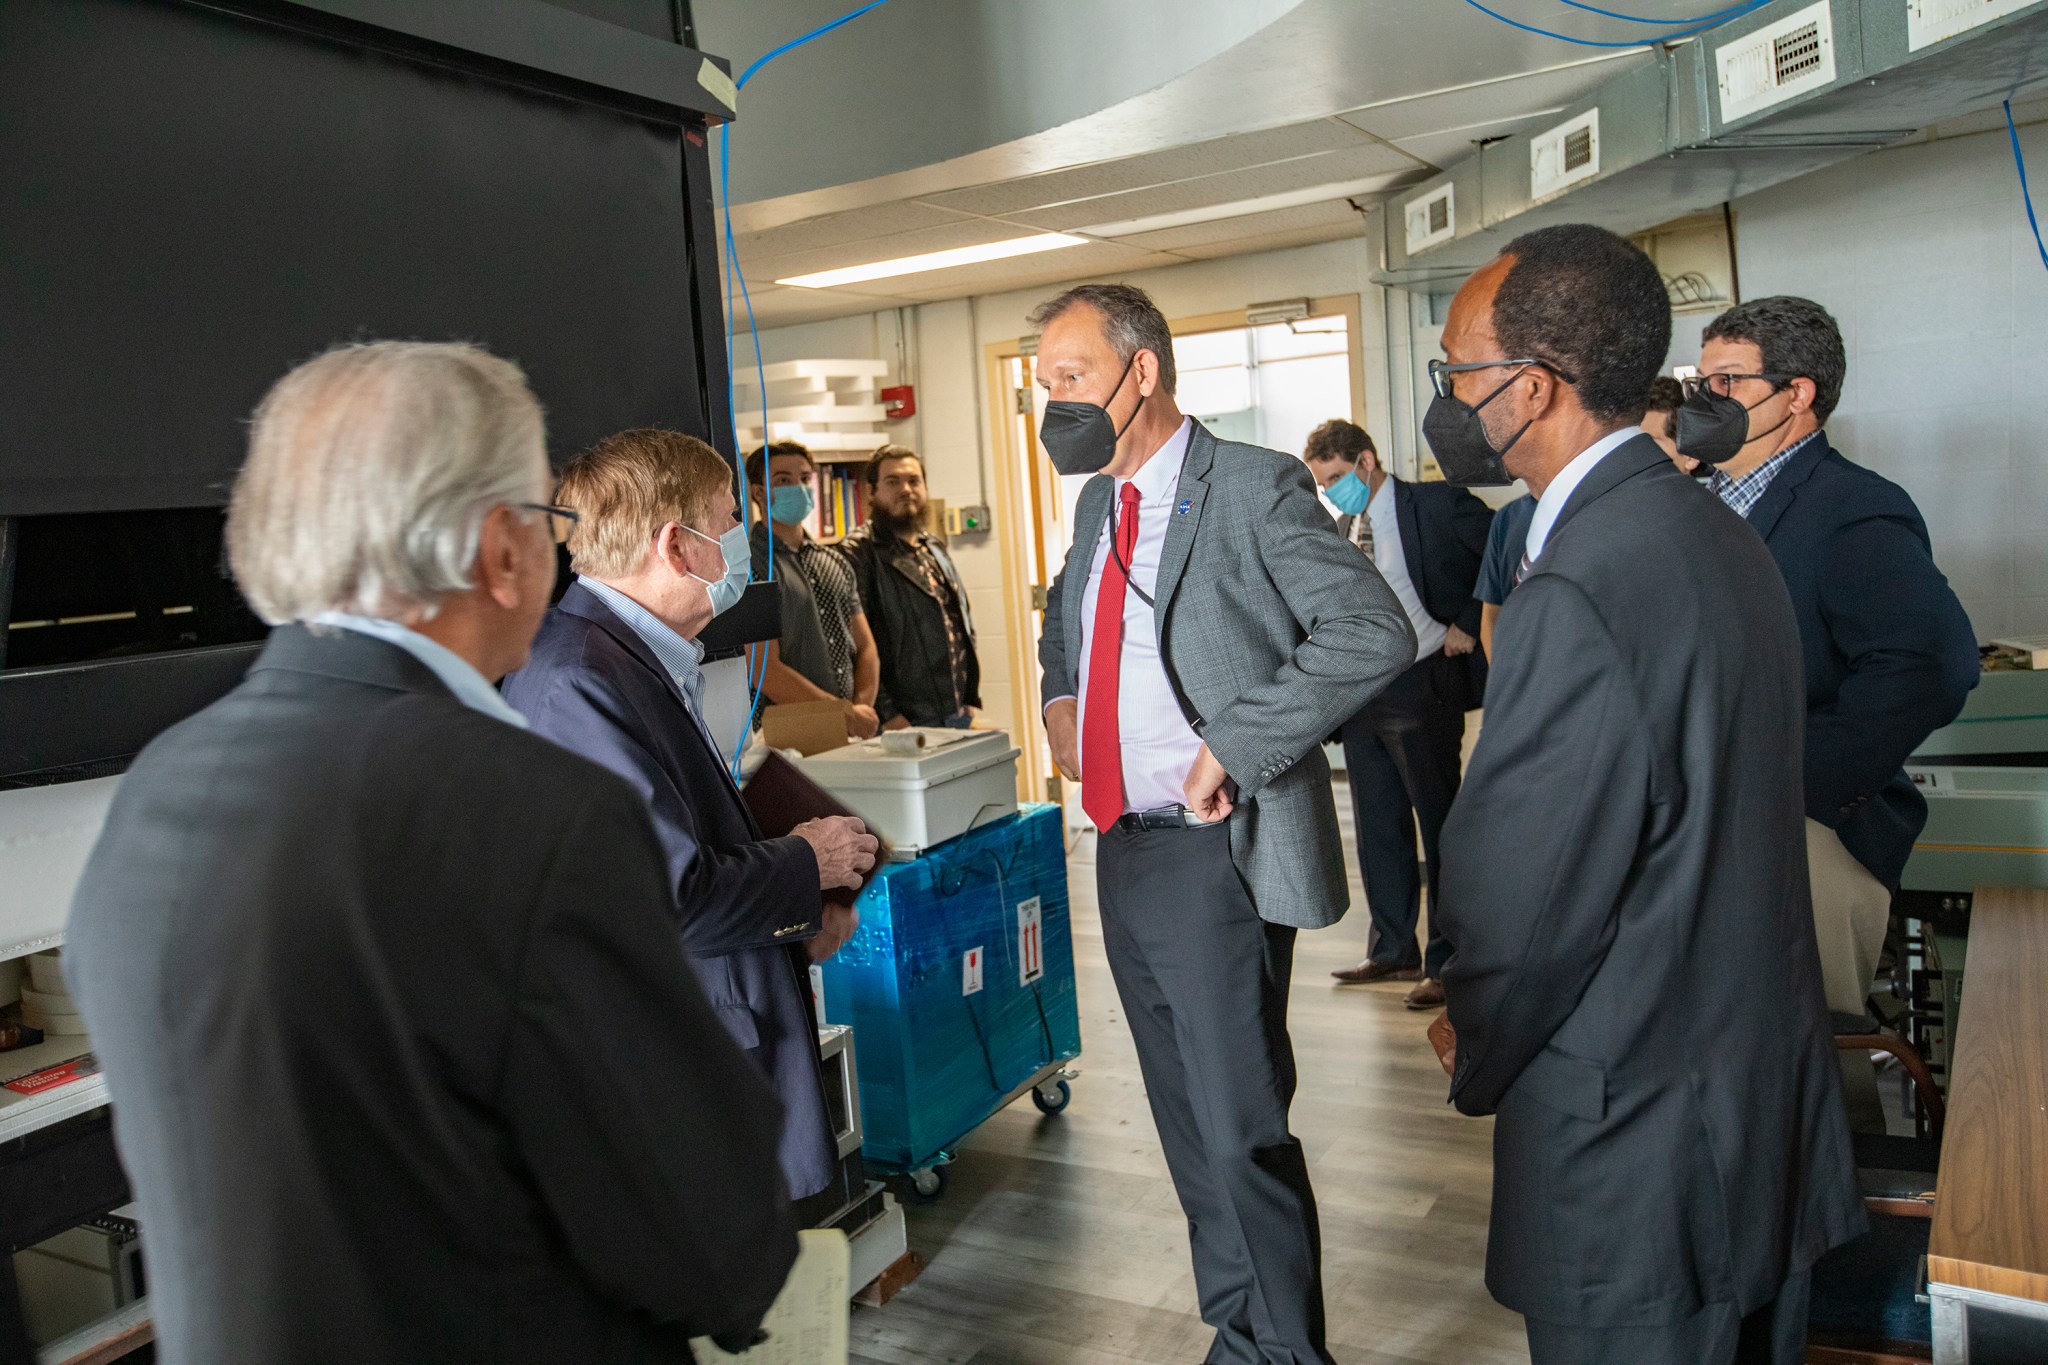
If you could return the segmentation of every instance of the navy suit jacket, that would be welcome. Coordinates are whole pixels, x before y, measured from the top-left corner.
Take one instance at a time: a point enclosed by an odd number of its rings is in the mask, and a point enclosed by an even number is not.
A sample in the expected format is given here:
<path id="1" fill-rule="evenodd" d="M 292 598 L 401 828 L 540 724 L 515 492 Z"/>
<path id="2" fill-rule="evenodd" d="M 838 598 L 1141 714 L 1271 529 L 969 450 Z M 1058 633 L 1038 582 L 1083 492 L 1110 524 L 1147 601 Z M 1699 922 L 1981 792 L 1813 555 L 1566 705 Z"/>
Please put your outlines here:
<path id="1" fill-rule="evenodd" d="M 1396 515 L 1406 568 L 1428 614 L 1442 625 L 1458 627 L 1477 640 L 1483 607 L 1474 594 L 1494 514 L 1484 502 L 1463 488 L 1440 482 L 1411 482 L 1395 478 L 1393 482 Z M 1487 664 L 1482 652 L 1474 648 L 1457 672 L 1462 695 L 1443 699 L 1467 711 L 1481 704 L 1485 689 Z M 1345 518 L 1339 528 L 1348 536 L 1355 518 Z"/>
<path id="2" fill-rule="evenodd" d="M 723 1024 L 763 1071 L 784 1105 L 781 1164 L 796 1200 L 816 1193 L 832 1182 L 838 1149 L 823 1092 L 804 945 L 820 928 L 821 903 L 815 854 L 801 838 L 764 839 L 721 758 L 688 711 L 676 683 L 635 630 L 578 583 L 547 613 L 527 665 L 506 679 L 503 692 L 538 734 L 621 775 L 646 800 L 667 861 L 681 943 Z"/>
<path id="3" fill-rule="evenodd" d="M 1968 617 L 1933 560 L 1925 523 L 1905 490 L 1834 451 L 1823 432 L 1781 470 L 1747 518 L 1778 564 L 1793 602 L 1804 655 L 1806 714 L 1804 753 L 1805 812 L 1836 831 L 1847 851 L 1893 891 L 1926 818 L 1926 803 L 1901 766 L 1930 733 L 1954 720 L 1980 675 L 1977 643 Z"/>

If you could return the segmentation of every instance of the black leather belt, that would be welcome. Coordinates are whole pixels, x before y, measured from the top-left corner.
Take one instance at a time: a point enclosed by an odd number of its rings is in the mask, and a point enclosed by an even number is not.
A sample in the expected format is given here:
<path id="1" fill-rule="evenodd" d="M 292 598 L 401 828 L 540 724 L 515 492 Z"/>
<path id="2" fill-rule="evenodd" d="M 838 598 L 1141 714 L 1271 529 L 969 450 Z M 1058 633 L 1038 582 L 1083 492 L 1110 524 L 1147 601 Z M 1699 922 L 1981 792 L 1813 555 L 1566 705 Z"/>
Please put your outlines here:
<path id="1" fill-rule="evenodd" d="M 1178 804 L 1123 814 L 1113 827 L 1120 833 L 1130 833 L 1152 830 L 1208 828 L 1220 822 L 1199 820 L 1185 807 Z"/>

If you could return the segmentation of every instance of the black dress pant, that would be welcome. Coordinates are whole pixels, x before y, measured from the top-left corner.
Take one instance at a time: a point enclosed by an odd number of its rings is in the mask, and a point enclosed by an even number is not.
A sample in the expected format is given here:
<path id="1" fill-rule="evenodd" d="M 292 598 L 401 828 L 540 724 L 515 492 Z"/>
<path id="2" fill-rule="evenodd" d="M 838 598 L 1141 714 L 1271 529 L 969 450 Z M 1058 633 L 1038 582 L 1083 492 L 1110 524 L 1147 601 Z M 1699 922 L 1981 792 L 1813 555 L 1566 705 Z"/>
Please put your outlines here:
<path id="1" fill-rule="evenodd" d="M 1403 968 L 1423 967 L 1426 976 L 1439 977 L 1451 947 L 1439 931 L 1434 898 L 1441 884 L 1440 833 L 1459 788 L 1465 719 L 1463 696 L 1453 671 L 1466 665 L 1439 652 L 1415 663 L 1381 694 L 1343 725 L 1341 732 L 1361 868 L 1372 924 L 1367 951 L 1372 962 Z M 1422 895 L 1415 851 L 1418 825 L 1432 899 L 1427 954 L 1418 951 L 1417 930 Z"/>
<path id="2" fill-rule="evenodd" d="M 1098 890 L 1107 956 L 1136 1048 L 1159 1138 L 1188 1224 L 1201 1316 L 1217 1333 L 1205 1360 L 1236 1365 L 1309 1365 L 1331 1361 L 1326 1350 L 1317 1211 L 1302 1148 L 1287 1126 L 1297 1076 L 1285 1020 L 1295 930 L 1261 921 L 1231 859 L 1227 827 L 1103 833 L 1098 844 Z"/>
<path id="3" fill-rule="evenodd" d="M 1525 1319 L 1532 1365 L 1798 1365 L 1805 1360 L 1811 1284 L 1809 1271 L 1785 1280 L 1775 1299 L 1745 1316 L 1732 1303 L 1708 1304 L 1686 1321 L 1662 1326 L 1608 1328 L 1564 1326 Z"/>

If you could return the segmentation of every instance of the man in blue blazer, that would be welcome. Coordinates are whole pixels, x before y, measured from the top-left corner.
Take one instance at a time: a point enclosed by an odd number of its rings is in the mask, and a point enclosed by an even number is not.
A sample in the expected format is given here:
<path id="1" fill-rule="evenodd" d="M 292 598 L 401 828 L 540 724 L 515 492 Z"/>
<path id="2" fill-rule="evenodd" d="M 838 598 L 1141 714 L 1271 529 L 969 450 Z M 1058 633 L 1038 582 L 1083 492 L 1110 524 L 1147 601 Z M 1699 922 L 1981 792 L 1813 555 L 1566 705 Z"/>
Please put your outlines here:
<path id="1" fill-rule="evenodd" d="M 1765 539 L 1791 594 L 1803 648 L 1805 685 L 1804 800 L 1812 893 L 1827 999 L 1832 1010 L 1862 1014 L 1888 926 L 1890 901 L 1926 816 L 1925 802 L 1901 765 L 1931 732 L 1954 719 L 1979 676 L 1978 647 L 1968 618 L 1933 559 L 1926 525 L 1906 491 L 1834 450 L 1821 428 L 1839 400 L 1847 364 L 1835 320 L 1814 301 L 1780 295 L 1740 305 L 1711 322 L 1704 335 L 1701 375 L 1679 416 L 1680 451 L 1716 465 L 1708 485 Z M 1860 1127 L 1881 1121 L 1866 1065 L 1849 1070 L 1851 1117 Z"/>
<path id="2" fill-rule="evenodd" d="M 765 1075 L 783 1103 L 780 1165 L 799 1203 L 830 1188 L 837 1164 L 835 1129 L 826 1109 L 807 964 L 831 956 L 851 932 L 850 910 L 821 908 L 821 889 L 857 886 L 878 845 L 856 818 L 836 817 L 808 822 L 783 839 L 763 839 L 702 716 L 699 633 L 747 580 L 749 553 L 726 463 L 704 442 L 670 431 L 642 429 L 615 434 L 573 459 L 564 470 L 555 496 L 580 516 L 567 541 L 578 580 L 546 615 L 527 666 L 505 679 L 504 695 L 541 735 L 621 775 L 647 802 L 667 860 L 681 942 L 722 1023 Z"/>
<path id="3" fill-rule="evenodd" d="M 1485 690 L 1485 658 L 1478 648 L 1482 605 L 1475 592 L 1494 512 L 1466 489 L 1441 482 L 1408 483 L 1387 472 L 1368 433 L 1353 423 L 1333 418 L 1312 432 L 1303 453 L 1312 475 L 1341 512 L 1340 532 L 1375 563 L 1407 613 L 1418 640 L 1417 660 L 1341 728 L 1360 864 L 1373 926 L 1366 960 L 1332 973 L 1341 983 L 1360 984 L 1386 979 L 1416 981 L 1405 1002 L 1416 1010 L 1443 1005 L 1440 972 L 1451 951 L 1440 929 L 1440 833 L 1459 789 L 1466 711 L 1479 705 Z M 1430 929 L 1426 953 L 1416 944 L 1421 895 L 1416 856 L 1418 826 L 1431 894 Z"/>

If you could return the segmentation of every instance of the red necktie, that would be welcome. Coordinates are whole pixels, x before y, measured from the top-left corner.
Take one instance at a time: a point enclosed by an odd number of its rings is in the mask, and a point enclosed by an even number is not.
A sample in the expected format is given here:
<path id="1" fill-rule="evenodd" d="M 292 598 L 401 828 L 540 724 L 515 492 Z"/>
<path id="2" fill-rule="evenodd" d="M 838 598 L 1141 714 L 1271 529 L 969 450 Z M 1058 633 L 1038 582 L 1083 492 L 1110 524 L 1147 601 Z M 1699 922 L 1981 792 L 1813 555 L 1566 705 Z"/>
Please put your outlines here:
<path id="1" fill-rule="evenodd" d="M 1124 607 L 1128 572 L 1138 541 L 1139 490 L 1128 481 L 1121 488 L 1121 506 L 1114 532 L 1114 550 L 1105 560 L 1098 593 L 1090 654 L 1090 664 L 1082 738 L 1082 807 L 1099 829 L 1107 830 L 1124 814 L 1125 801 L 1121 765 L 1118 700 Z"/>

